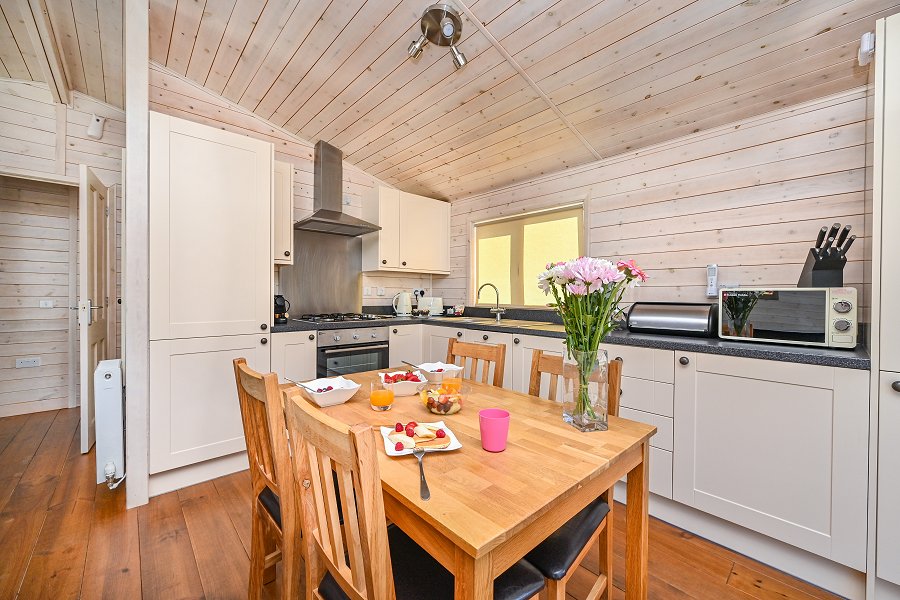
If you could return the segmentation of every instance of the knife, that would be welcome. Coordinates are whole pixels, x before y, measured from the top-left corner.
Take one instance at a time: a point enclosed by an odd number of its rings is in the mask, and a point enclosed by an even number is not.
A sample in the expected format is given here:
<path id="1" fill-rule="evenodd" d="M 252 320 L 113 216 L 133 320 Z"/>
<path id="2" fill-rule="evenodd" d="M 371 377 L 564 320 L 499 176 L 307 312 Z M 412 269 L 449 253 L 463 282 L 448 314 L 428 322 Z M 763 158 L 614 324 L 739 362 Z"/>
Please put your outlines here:
<path id="1" fill-rule="evenodd" d="M 827 237 L 832 238 L 836 238 L 841 227 L 841 223 L 836 222 L 832 226 L 829 232 L 828 231 Z"/>
<path id="2" fill-rule="evenodd" d="M 847 252 L 852 245 L 856 238 L 856 235 L 851 235 L 846 241 L 843 247 L 840 248 L 839 252 L 840 252 L 839 256 L 844 257 L 846 256 Z"/>
<path id="3" fill-rule="evenodd" d="M 832 245 L 835 240 L 834 236 L 829 236 L 826 240 L 823 246 L 819 249 L 820 255 L 824 257 L 824 256 L 828 254 L 828 250 Z"/>
<path id="4" fill-rule="evenodd" d="M 841 231 L 839 235 L 836 240 L 835 245 L 838 247 L 842 247 L 852 227 L 851 225 L 846 225 Z"/>
<path id="5" fill-rule="evenodd" d="M 815 248 L 817 249 L 821 248 L 826 236 L 828 229 L 825 225 L 820 230 L 815 244 Z"/>

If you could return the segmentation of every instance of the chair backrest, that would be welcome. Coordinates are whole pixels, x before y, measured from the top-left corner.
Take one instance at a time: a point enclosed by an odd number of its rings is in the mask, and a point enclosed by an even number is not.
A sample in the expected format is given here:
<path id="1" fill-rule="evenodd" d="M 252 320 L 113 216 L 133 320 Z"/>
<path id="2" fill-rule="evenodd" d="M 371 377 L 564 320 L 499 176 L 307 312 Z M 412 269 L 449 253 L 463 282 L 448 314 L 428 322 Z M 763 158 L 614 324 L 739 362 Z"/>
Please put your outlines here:
<path id="1" fill-rule="evenodd" d="M 495 344 L 497 345 L 463 342 L 451 337 L 448 344 L 448 350 L 446 362 L 464 367 L 462 378 L 478 381 L 479 365 L 481 366 L 481 382 L 491 384 L 498 387 L 502 387 L 504 379 L 506 344 Z M 490 378 L 491 367 L 493 367 L 493 377 Z"/>
<path id="2" fill-rule="evenodd" d="M 285 433 L 285 423 L 280 390 L 276 373 L 261 374 L 248 367 L 246 359 L 237 357 L 233 362 L 239 401 L 248 454 L 254 499 L 266 485 L 278 496 L 282 509 L 284 524 L 284 515 L 292 504 L 292 486 L 283 482 L 292 482 L 290 450 Z"/>
<path id="3" fill-rule="evenodd" d="M 541 378 L 543 373 L 550 374 L 549 385 L 549 399 L 555 401 L 557 397 L 557 392 L 560 377 L 564 376 L 564 365 L 563 356 L 546 354 L 541 350 L 535 348 L 532 359 L 529 384 L 529 395 L 540 396 Z M 618 416 L 621 391 L 621 377 L 623 361 L 620 357 L 609 361 L 608 372 L 608 415 Z"/>
<path id="4" fill-rule="evenodd" d="M 312 405 L 297 391 L 285 391 L 285 412 L 293 456 L 294 474 L 302 512 L 304 534 L 308 537 L 307 554 L 316 562 L 308 568 L 317 569 L 320 565 L 327 569 L 347 595 L 354 600 L 393 600 L 395 596 L 386 525 L 375 434 L 371 426 L 364 424 L 349 426 L 331 417 Z M 335 490 L 335 477 L 339 488 Z M 342 527 L 339 514 L 343 516 Z"/>

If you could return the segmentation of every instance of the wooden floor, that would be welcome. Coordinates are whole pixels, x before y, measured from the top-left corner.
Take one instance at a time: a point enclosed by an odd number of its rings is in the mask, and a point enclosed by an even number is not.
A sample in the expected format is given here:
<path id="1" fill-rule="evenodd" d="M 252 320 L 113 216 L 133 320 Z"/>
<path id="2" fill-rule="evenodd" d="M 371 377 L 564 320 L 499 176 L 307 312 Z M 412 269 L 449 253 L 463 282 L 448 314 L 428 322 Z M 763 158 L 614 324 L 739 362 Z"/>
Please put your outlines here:
<path id="1" fill-rule="evenodd" d="M 100 598 L 117 599 L 246 598 L 250 540 L 250 480 L 246 471 L 153 498 L 148 505 L 127 512 L 124 508 L 124 488 L 113 491 L 95 484 L 94 456 L 80 454 L 77 410 L 61 410 L 0 419 L 0 600 L 19 598 Z M 837 598 L 831 594 L 657 520 L 650 519 L 650 599 L 703 599 L 716 600 Z M 617 534 L 613 598 L 624 599 L 624 540 Z M 570 584 L 571 598 L 583 597 L 590 585 L 590 572 L 583 566 Z M 264 591 L 267 598 L 278 598 L 277 580 Z M 624 531 L 624 510 L 617 511 L 616 532 Z"/>

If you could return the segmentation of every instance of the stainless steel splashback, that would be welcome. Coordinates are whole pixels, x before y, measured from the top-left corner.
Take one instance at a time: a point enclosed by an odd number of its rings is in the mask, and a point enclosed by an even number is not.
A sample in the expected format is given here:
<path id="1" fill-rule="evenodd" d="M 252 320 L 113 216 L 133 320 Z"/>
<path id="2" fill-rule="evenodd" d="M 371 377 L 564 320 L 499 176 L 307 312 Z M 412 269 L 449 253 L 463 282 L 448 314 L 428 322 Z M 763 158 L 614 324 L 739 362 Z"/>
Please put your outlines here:
<path id="1" fill-rule="evenodd" d="M 294 231 L 295 260 L 293 265 L 281 267 L 279 271 L 279 290 L 291 303 L 290 313 L 293 318 L 303 314 L 342 312 L 360 312 L 362 307 L 361 278 L 362 238 L 305 231 Z"/>

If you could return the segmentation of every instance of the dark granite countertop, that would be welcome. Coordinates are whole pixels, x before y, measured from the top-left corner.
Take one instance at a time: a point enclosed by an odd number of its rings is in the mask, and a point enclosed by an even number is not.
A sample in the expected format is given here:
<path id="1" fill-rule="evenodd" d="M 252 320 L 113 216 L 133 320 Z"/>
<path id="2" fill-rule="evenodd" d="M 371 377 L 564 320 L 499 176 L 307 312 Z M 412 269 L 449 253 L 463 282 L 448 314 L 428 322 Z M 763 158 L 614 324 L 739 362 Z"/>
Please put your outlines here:
<path id="1" fill-rule="evenodd" d="M 859 346 L 853 350 L 847 350 L 773 344 L 729 341 L 712 338 L 701 338 L 631 333 L 627 331 L 614 331 L 606 338 L 605 343 L 680 351 L 695 352 L 826 366 L 866 370 L 870 368 L 870 359 L 867 351 Z M 420 323 L 439 326 L 481 330 L 522 335 L 532 335 L 559 338 L 565 337 L 563 325 L 510 319 L 502 320 L 499 325 L 491 319 L 462 317 L 436 317 L 426 318 L 398 317 L 362 322 L 311 323 L 292 321 L 285 325 L 276 325 L 271 328 L 272 333 L 390 326 Z"/>

